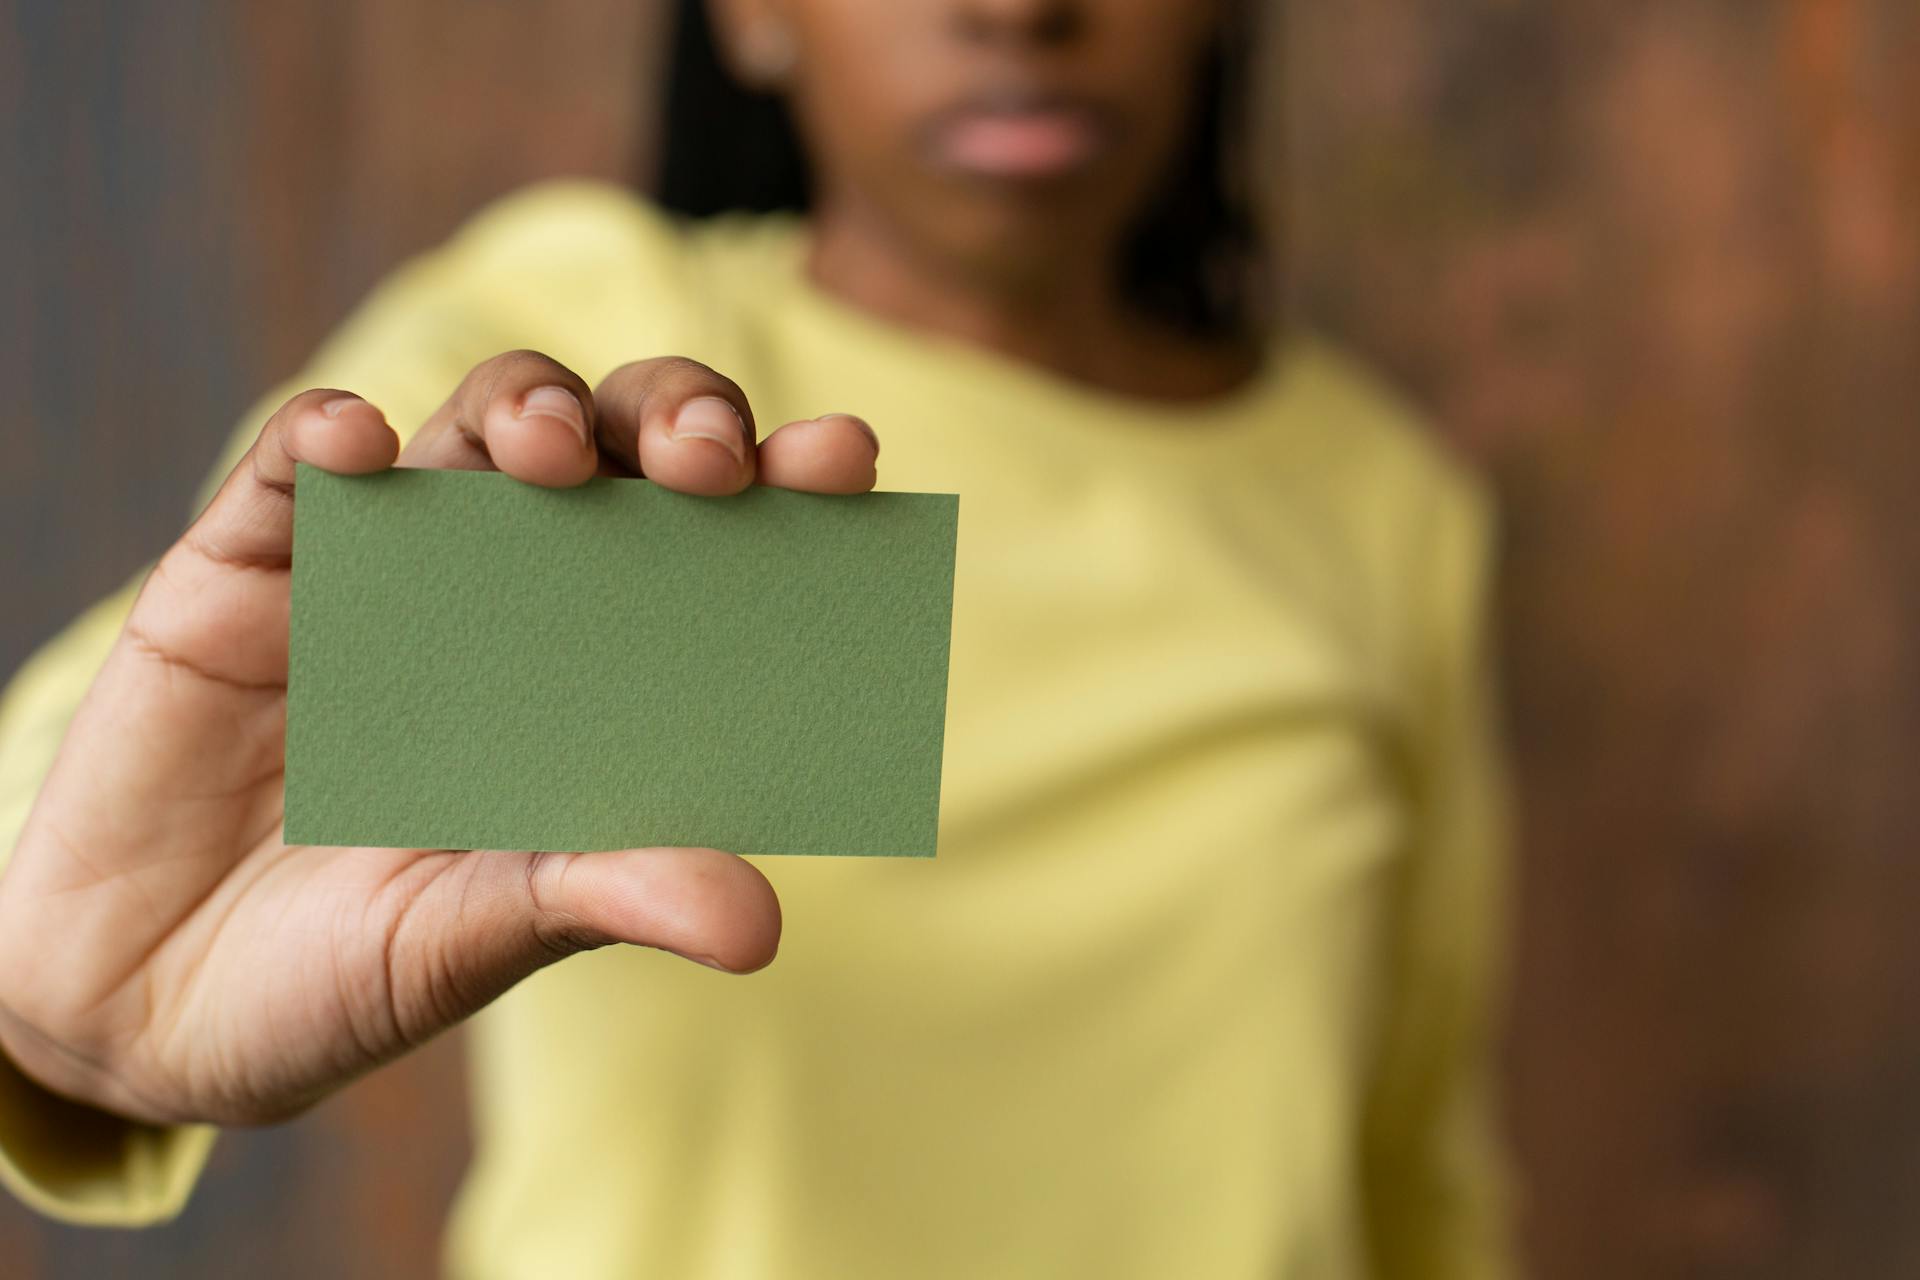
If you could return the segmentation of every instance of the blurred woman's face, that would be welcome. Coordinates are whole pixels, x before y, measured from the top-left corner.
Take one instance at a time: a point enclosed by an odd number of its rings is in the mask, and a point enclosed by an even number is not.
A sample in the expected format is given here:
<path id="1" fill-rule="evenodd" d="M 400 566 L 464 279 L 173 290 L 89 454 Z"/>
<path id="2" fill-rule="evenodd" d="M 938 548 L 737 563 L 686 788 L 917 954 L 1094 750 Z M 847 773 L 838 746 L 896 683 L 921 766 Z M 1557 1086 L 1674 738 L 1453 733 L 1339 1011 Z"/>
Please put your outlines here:
<path id="1" fill-rule="evenodd" d="M 736 50 L 773 35 L 791 46 L 785 88 L 811 159 L 822 210 L 859 219 L 864 232 L 902 237 L 906 248 L 976 273 L 1043 279 L 1065 258 L 1110 253 L 1164 173 L 1183 130 L 1202 53 L 1220 18 L 1210 0 L 728 0 L 719 15 Z"/>

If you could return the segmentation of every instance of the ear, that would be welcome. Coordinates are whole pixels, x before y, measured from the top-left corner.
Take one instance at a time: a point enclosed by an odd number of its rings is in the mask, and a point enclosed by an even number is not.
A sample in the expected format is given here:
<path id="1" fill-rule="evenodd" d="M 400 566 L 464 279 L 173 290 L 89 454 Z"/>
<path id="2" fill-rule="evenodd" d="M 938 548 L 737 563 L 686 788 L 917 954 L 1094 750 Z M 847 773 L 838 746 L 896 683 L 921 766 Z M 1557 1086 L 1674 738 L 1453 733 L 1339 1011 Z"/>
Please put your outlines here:
<path id="1" fill-rule="evenodd" d="M 718 53 L 729 72 L 748 87 L 770 92 L 783 86 L 791 72 L 797 55 L 795 26 L 785 0 L 705 0 Z"/>

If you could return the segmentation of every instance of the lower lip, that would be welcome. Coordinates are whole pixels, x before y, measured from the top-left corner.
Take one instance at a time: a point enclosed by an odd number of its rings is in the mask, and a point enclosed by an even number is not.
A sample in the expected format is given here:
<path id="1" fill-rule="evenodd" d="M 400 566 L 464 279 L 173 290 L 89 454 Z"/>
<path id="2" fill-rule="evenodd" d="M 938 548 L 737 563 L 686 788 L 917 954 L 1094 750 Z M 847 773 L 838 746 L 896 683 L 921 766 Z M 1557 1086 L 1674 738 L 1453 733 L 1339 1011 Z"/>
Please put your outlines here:
<path id="1" fill-rule="evenodd" d="M 1100 132 L 1093 121 L 1081 113 L 1052 111 L 1023 113 L 986 113 L 964 116 L 948 124 L 941 132 L 938 146 L 945 160 L 956 168 L 988 176 L 1011 178 L 1055 177 L 1083 168 L 1093 159 L 1100 145 Z"/>

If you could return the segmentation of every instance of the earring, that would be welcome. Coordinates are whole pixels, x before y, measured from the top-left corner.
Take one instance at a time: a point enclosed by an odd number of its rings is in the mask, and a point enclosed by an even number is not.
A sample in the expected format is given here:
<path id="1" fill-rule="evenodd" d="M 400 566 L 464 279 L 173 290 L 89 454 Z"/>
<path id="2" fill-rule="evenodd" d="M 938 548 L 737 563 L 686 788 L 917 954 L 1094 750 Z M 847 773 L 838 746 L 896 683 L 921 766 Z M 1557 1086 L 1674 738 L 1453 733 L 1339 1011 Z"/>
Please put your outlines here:
<path id="1" fill-rule="evenodd" d="M 755 25 L 740 42 L 735 54 L 741 77 L 750 87 L 763 92 L 771 92 L 783 88 L 797 64 L 797 48 L 790 29 L 782 22 L 769 20 Z"/>

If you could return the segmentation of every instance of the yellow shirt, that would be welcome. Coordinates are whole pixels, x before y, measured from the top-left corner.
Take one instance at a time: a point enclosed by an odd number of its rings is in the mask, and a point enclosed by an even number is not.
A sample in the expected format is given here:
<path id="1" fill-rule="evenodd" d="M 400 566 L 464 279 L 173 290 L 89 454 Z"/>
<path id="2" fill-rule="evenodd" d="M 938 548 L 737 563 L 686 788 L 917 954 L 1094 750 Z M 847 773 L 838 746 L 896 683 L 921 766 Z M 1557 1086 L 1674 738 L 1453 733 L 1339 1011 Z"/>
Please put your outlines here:
<path id="1" fill-rule="evenodd" d="M 448 1232 L 456 1276 L 865 1277 L 1481 1277 L 1507 1273 L 1505 1190 L 1489 1117 L 1488 1059 L 1502 922 L 1504 810 L 1482 650 L 1489 525 L 1486 502 L 1401 406 L 1331 349 L 1301 336 L 1277 342 L 1258 380 L 1204 406 L 1154 404 L 1087 388 L 986 351 L 891 325 L 815 289 L 800 268 L 805 225 L 788 217 L 733 217 L 687 227 L 618 189 L 562 182 L 511 196 L 386 281 L 297 377 L 265 398 L 232 441 L 229 464 L 273 404 L 296 387 L 331 384 L 366 394 L 404 433 L 430 415 L 471 364 L 513 346 L 544 350 L 592 380 L 638 355 L 686 353 L 736 378 L 764 426 L 838 409 L 862 413 L 881 430 L 880 487 L 963 494 L 938 859 L 758 858 L 782 898 L 787 932 L 771 968 L 740 979 L 640 949 L 614 948 L 563 961 L 512 992 L 473 1023 L 477 1155 Z M 139 1223 L 177 1212 L 211 1143 L 210 1130 L 119 1127 L 54 1100 L 0 1068 L 0 1178 L 32 1204 L 70 1220 Z M 87 614 L 23 670 L 0 705 L 0 850 L 10 848 L 61 732 L 130 603 L 130 589 Z"/>

